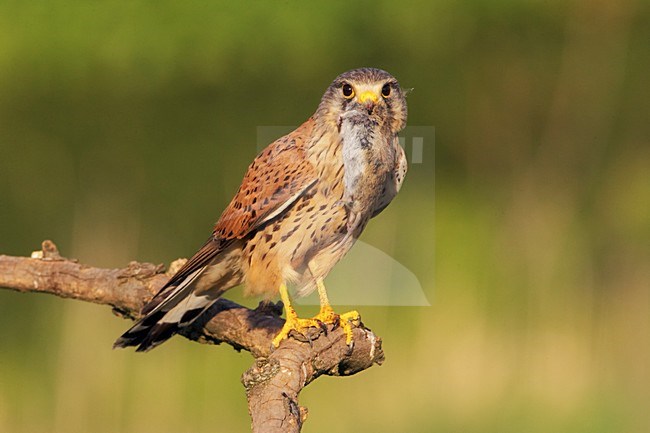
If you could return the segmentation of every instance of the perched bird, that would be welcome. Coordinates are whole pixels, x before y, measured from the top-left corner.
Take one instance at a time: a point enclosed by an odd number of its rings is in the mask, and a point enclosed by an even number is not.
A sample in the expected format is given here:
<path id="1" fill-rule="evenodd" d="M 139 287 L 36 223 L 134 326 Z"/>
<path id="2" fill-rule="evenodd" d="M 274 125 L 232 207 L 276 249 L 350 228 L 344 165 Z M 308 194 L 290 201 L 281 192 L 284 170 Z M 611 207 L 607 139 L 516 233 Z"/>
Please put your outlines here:
<path id="1" fill-rule="evenodd" d="M 406 158 L 396 135 L 406 124 L 407 110 L 405 94 L 394 77 L 385 71 L 372 68 L 362 68 L 346 72 L 336 78 L 327 89 L 315 113 L 294 131 L 270 144 L 257 156 L 249 167 L 235 196 L 219 218 L 210 237 L 202 247 L 166 284 L 142 310 L 143 317 L 115 342 L 114 347 L 138 346 L 136 351 L 147 351 L 167 340 L 181 328 L 190 324 L 230 288 L 243 284 L 246 295 L 262 295 L 270 298 L 279 292 L 285 307 L 286 321 L 283 328 L 273 341 L 275 348 L 294 330 L 303 334 L 309 327 L 330 324 L 343 327 L 348 345 L 352 345 L 352 328 L 359 323 L 359 315 L 355 310 L 338 316 L 329 303 L 323 280 L 334 266 L 352 246 L 370 219 L 380 213 L 391 201 L 400 189 L 407 170 Z M 291 305 L 287 284 L 294 286 L 297 297 L 318 289 L 321 311 L 312 319 L 300 319 Z"/>

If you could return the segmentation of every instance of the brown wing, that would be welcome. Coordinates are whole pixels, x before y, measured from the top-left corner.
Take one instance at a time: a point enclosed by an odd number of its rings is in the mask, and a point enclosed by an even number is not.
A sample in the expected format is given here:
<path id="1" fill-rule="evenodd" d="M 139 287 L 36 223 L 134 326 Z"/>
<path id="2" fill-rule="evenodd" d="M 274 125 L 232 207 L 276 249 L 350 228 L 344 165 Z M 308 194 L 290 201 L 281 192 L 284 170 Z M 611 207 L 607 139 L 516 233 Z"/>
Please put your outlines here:
<path id="1" fill-rule="evenodd" d="M 214 228 L 214 237 L 221 240 L 241 239 L 250 233 L 253 229 L 278 216 L 300 197 L 308 189 L 316 183 L 317 179 L 314 167 L 305 156 L 305 145 L 312 133 L 314 121 L 310 119 L 296 130 L 274 142 L 258 155 L 248 169 L 237 193 L 223 213 Z"/>
<path id="2" fill-rule="evenodd" d="M 295 131 L 268 146 L 251 164 L 236 195 L 221 216 L 214 229 L 213 235 L 203 246 L 167 283 L 142 310 L 143 317 L 115 342 L 114 347 L 138 346 L 138 351 L 146 351 L 162 343 L 208 308 L 222 292 L 209 294 L 194 292 L 194 283 L 227 246 L 237 239 L 241 239 L 257 227 L 281 214 L 308 189 L 315 184 L 317 179 L 314 168 L 307 160 L 304 147 L 313 129 L 313 122 L 311 118 Z"/>
<path id="3" fill-rule="evenodd" d="M 188 260 L 143 309 L 142 314 L 148 314 L 174 299 L 182 299 L 191 292 L 192 283 L 221 251 L 235 239 L 240 239 L 247 235 L 254 228 L 280 214 L 294 202 L 305 191 L 316 182 L 313 166 L 306 159 L 304 153 L 304 145 L 313 128 L 313 120 L 310 119 L 296 130 L 274 142 L 258 155 L 249 168 L 236 195 L 221 216 L 214 229 L 213 236 Z"/>
<path id="4" fill-rule="evenodd" d="M 151 312 L 159 306 L 165 301 L 179 294 L 185 288 L 189 288 L 191 282 L 195 280 L 218 253 L 221 252 L 226 243 L 212 237 L 184 264 L 142 309 L 141 314 L 145 315 Z"/>

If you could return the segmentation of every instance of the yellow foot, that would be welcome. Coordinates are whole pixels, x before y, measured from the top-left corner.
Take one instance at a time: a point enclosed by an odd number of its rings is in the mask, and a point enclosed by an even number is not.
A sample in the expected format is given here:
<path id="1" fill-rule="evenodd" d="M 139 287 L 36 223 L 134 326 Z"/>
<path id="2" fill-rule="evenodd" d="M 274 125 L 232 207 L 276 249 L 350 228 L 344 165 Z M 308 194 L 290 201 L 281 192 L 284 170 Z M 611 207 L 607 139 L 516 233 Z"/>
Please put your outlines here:
<path id="1" fill-rule="evenodd" d="M 273 347 L 277 348 L 284 339 L 288 338 L 291 331 L 295 331 L 305 336 L 305 332 L 314 327 L 323 329 L 324 323 L 316 318 L 310 319 L 304 319 L 298 318 L 294 311 L 287 311 L 287 318 L 282 329 L 275 337 L 272 342 Z"/>
<path id="2" fill-rule="evenodd" d="M 272 346 L 275 348 L 279 347 L 280 343 L 290 335 L 291 331 L 295 331 L 300 334 L 306 336 L 305 332 L 312 328 L 319 328 L 327 333 L 327 325 L 334 325 L 334 329 L 341 326 L 346 336 L 346 343 L 350 351 L 353 349 L 353 327 L 358 327 L 361 323 L 359 313 L 355 310 L 339 315 L 335 313 L 329 303 L 322 279 L 317 279 L 317 285 L 321 306 L 319 314 L 310 319 L 300 319 L 291 305 L 286 284 L 281 284 L 279 288 L 280 296 L 285 307 L 286 315 L 286 320 L 282 329 L 275 337 L 272 342 Z"/>
<path id="3" fill-rule="evenodd" d="M 356 327 L 360 325 L 360 314 L 354 310 L 340 315 L 335 313 L 332 308 L 329 305 L 322 307 L 320 313 L 313 319 L 315 319 L 325 324 L 333 324 L 335 329 L 340 326 L 343 330 L 346 336 L 346 344 L 351 347 L 353 343 L 353 326 Z"/>

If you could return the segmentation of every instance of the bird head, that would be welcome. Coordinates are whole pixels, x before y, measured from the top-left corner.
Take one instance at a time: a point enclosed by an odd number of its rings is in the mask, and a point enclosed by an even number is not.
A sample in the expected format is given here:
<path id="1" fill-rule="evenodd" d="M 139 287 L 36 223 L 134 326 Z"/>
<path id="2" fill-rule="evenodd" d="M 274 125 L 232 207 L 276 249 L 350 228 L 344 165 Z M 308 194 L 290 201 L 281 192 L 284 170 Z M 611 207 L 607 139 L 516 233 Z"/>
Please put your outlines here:
<path id="1" fill-rule="evenodd" d="M 400 87 L 396 79 L 391 75 L 383 70 L 372 68 L 361 68 L 348 71 L 338 76 L 328 88 L 323 96 L 315 117 L 320 118 L 335 125 L 339 123 L 341 118 L 349 114 L 364 114 L 383 125 L 395 134 L 405 127 L 407 114 L 407 105 L 404 91 Z"/>

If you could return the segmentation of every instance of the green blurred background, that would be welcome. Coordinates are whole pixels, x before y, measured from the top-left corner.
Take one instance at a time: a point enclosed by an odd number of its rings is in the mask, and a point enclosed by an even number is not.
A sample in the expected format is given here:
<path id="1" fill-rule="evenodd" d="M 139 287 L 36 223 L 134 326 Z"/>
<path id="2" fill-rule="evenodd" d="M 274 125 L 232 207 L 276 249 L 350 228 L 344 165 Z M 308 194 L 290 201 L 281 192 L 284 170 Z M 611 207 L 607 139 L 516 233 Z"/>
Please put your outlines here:
<path id="1" fill-rule="evenodd" d="M 399 197 L 368 229 L 361 239 L 385 252 L 415 273 L 432 305 L 428 307 L 361 307 L 364 322 L 385 339 L 386 363 L 351 378 L 321 378 L 305 390 L 300 401 L 311 410 L 304 432 L 649 432 L 650 423 L 650 3 L 630 0 L 510 1 L 330 2 L 317 6 L 307 2 L 135 2 L 3 1 L 0 5 L 0 254 L 27 255 L 45 239 L 54 239 L 63 254 L 97 266 L 120 267 L 133 260 L 163 263 L 191 254 L 203 242 L 255 153 L 258 125 L 297 125 L 313 112 L 327 84 L 342 71 L 363 65 L 388 69 L 409 89 L 409 125 L 436 126 L 436 143 L 425 142 L 423 164 L 414 164 Z M 244 432 L 250 427 L 240 375 L 253 360 L 226 347 L 207 347 L 176 338 L 146 356 L 111 349 L 112 341 L 129 325 L 105 307 L 2 290 L 0 294 L 0 432 Z"/>

